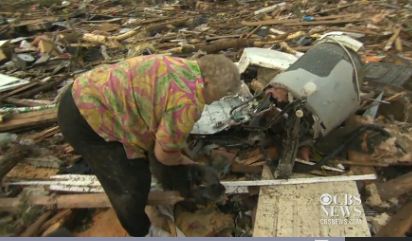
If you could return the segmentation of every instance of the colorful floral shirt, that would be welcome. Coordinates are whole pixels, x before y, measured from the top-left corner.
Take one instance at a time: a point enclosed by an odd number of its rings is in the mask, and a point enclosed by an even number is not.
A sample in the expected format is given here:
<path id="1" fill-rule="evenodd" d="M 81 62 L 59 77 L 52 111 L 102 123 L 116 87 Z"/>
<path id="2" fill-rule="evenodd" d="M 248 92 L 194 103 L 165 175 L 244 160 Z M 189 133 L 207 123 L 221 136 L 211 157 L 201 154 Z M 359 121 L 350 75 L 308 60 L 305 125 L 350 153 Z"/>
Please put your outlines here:
<path id="1" fill-rule="evenodd" d="M 79 76 L 74 82 L 72 90 L 73 98 L 80 112 L 95 132 L 107 141 L 117 141 L 122 143 L 129 159 L 143 157 L 146 151 L 152 150 L 156 139 L 165 151 L 179 150 L 183 148 L 187 137 L 196 121 L 200 118 L 204 105 L 203 87 L 204 83 L 197 62 L 180 58 L 157 55 L 151 55 L 132 58 L 116 64 L 100 66 Z"/>

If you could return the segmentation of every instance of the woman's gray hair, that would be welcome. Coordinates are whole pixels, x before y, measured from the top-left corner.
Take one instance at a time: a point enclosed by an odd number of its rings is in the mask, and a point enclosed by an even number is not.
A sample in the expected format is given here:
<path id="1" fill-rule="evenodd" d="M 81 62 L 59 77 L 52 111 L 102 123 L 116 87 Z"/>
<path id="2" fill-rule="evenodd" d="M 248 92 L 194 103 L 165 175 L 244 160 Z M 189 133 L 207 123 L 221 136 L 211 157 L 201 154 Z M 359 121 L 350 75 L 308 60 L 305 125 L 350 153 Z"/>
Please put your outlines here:
<path id="1" fill-rule="evenodd" d="M 206 55 L 198 59 L 197 61 L 201 70 L 203 78 L 207 78 L 209 82 L 208 84 L 215 86 L 219 88 L 215 88 L 219 93 L 219 95 L 224 96 L 228 95 L 235 94 L 239 91 L 241 84 L 239 71 L 236 65 L 228 58 L 223 55 L 210 54 L 212 55 Z"/>

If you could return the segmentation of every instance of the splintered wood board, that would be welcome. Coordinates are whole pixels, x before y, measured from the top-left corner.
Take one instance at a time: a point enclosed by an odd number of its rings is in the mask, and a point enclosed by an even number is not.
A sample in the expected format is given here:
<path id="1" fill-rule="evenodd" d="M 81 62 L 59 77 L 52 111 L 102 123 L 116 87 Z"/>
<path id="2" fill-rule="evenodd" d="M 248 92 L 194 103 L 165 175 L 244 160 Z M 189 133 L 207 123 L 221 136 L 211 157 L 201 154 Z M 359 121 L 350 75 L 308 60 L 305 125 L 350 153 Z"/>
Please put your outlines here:
<path id="1" fill-rule="evenodd" d="M 10 119 L 0 123 L 0 132 L 13 131 L 19 129 L 31 127 L 46 124 L 53 123 L 57 121 L 57 109 L 56 108 L 52 109 L 49 109 L 24 113 L 14 114 Z"/>
<path id="2" fill-rule="evenodd" d="M 9 173 L 5 176 L 5 180 L 34 180 L 32 179 L 39 180 L 49 180 L 50 177 L 57 174 L 59 170 L 56 168 L 49 168 L 35 167 L 31 165 L 23 163 L 18 163 Z"/>
<path id="3" fill-rule="evenodd" d="M 359 218 L 356 215 L 357 223 L 349 224 L 322 224 L 321 221 L 327 218 L 321 207 L 320 198 L 324 193 L 341 195 L 342 193 L 360 196 L 355 181 L 343 181 L 341 182 L 332 182 L 307 184 L 285 185 L 262 187 L 260 189 L 253 234 L 254 237 L 285 237 L 289 236 L 304 237 L 319 237 L 370 236 L 370 233 L 362 205 L 357 206 L 362 212 Z M 262 173 L 262 179 L 271 177 L 270 171 L 265 167 Z"/>

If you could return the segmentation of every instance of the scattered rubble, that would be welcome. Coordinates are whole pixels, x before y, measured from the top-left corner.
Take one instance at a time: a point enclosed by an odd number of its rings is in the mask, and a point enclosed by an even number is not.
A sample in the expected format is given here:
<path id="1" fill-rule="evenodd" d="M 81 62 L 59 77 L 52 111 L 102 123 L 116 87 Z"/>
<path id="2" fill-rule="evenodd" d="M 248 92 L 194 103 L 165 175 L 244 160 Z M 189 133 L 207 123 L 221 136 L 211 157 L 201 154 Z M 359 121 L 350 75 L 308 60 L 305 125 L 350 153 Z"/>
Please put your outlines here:
<path id="1" fill-rule="evenodd" d="M 176 210 L 176 224 L 182 231 L 186 236 L 191 237 L 195 237 L 228 236 L 232 236 L 232 232 L 234 228 L 234 221 L 233 217 L 229 214 L 225 214 L 213 207 L 208 207 L 210 208 L 200 209 L 195 212 L 189 212 L 182 210 Z"/>
<path id="2" fill-rule="evenodd" d="M 372 231 L 374 233 L 378 233 L 381 228 L 387 224 L 390 218 L 390 217 L 387 213 L 383 213 L 381 214 L 376 216 L 371 219 Z"/>
<path id="3" fill-rule="evenodd" d="M 115 216 L 106 197 L 85 163 L 63 139 L 56 124 L 56 104 L 62 91 L 76 76 L 100 64 L 113 63 L 128 57 L 152 54 L 165 54 L 188 58 L 193 58 L 212 53 L 222 53 L 237 62 L 244 84 L 240 95 L 227 97 L 207 107 L 191 133 L 188 153 L 196 160 L 216 168 L 224 182 L 236 184 L 228 192 L 226 200 L 213 206 L 180 205 L 183 199 L 175 193 L 153 190 L 149 198 L 151 219 L 158 218 L 151 235 L 161 236 L 252 236 L 259 193 L 255 184 L 261 179 L 262 170 L 268 166 L 279 177 L 289 177 L 293 174 L 314 175 L 329 181 L 334 176 L 376 175 L 377 180 L 363 180 L 358 182 L 372 234 L 378 236 L 405 236 L 411 227 L 412 119 L 412 45 L 411 4 L 407 1 L 340 1 L 329 3 L 318 1 L 261 1 L 237 0 L 215 1 L 140 1 L 120 0 L 108 1 L 72 0 L 12 1 L 3 0 L 0 9 L 0 176 L 3 180 L 0 195 L 0 236 L 53 236 L 64 230 L 61 235 L 94 236 L 126 236 L 120 225 L 112 227 Z M 335 70 L 330 61 L 316 50 L 332 46 L 335 52 L 340 52 L 346 69 L 339 74 L 343 79 L 330 78 L 341 87 L 322 85 L 321 81 Z M 175 210 L 164 212 L 155 209 L 156 205 L 176 206 Z M 249 181 L 254 187 L 237 187 L 240 181 Z M 66 174 L 80 175 L 71 180 Z M 96 212 L 86 212 L 87 208 L 95 208 Z M 293 71 L 301 71 L 296 77 Z M 307 102 L 298 102 L 307 97 Z"/>

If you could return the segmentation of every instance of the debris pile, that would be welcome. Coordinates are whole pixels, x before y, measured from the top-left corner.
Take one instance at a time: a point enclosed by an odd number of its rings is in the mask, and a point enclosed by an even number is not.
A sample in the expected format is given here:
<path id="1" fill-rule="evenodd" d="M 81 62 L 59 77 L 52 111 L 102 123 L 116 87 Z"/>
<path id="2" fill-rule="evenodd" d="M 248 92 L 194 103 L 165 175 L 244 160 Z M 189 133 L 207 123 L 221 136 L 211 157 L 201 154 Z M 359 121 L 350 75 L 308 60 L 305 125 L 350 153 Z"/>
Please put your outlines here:
<path id="1" fill-rule="evenodd" d="M 191 1 L 72 0 L 11 1 L 3 0 L 0 9 L 0 177 L 2 181 L 0 196 L 0 233 L 4 236 L 70 236 L 127 236 L 119 223 L 112 224 L 115 215 L 99 183 L 81 157 L 64 141 L 56 122 L 56 106 L 59 96 L 77 75 L 105 63 L 115 63 L 125 58 L 153 54 L 164 54 L 188 58 L 193 58 L 212 53 L 222 53 L 237 62 L 244 84 L 240 94 L 228 97 L 207 106 L 189 138 L 187 154 L 197 161 L 210 165 L 217 170 L 226 188 L 227 198 L 218 203 L 201 206 L 183 200 L 177 193 L 158 190 L 154 182 L 147 211 L 153 224 L 150 236 L 252 236 L 260 190 L 263 169 L 269 167 L 275 178 L 288 178 L 291 183 L 297 176 L 327 178 L 364 176 L 358 183 L 371 233 L 377 236 L 403 236 L 412 234 L 412 209 L 411 205 L 412 177 L 412 65 L 412 5 L 407 1 L 305 1 L 255 1 L 251 0 Z M 283 185 L 285 180 L 279 180 L 268 185 Z M 328 53 L 339 54 L 332 62 Z"/>

